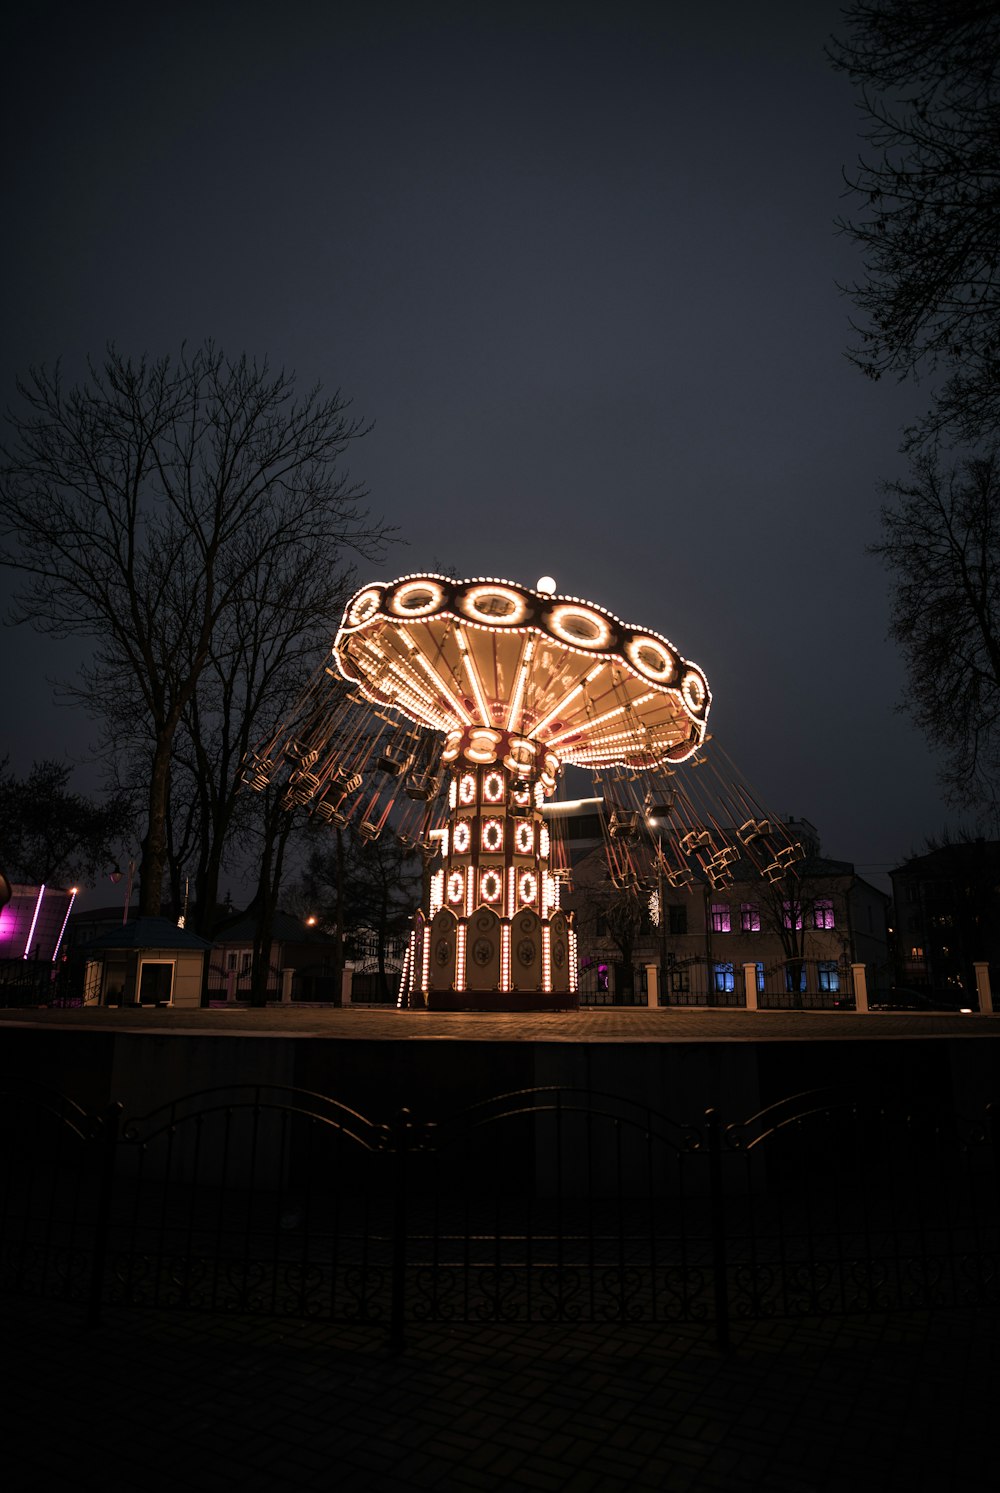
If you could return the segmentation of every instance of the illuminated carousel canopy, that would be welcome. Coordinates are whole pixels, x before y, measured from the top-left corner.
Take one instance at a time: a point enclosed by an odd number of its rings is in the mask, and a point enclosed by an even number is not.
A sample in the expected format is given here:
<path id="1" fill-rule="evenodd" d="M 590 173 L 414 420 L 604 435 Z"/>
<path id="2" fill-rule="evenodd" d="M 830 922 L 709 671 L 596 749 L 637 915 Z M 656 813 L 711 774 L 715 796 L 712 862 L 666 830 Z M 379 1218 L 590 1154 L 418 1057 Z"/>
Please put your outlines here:
<path id="1" fill-rule="evenodd" d="M 391 707 L 415 723 L 446 734 L 445 762 L 461 755 L 471 760 L 501 760 L 539 771 L 550 793 L 559 763 L 596 769 L 617 766 L 639 769 L 686 761 L 704 741 L 711 696 L 705 676 L 662 635 L 627 624 L 591 603 L 492 579 L 459 581 L 427 573 L 363 587 L 349 602 L 332 650 L 338 669 L 376 707 Z"/>

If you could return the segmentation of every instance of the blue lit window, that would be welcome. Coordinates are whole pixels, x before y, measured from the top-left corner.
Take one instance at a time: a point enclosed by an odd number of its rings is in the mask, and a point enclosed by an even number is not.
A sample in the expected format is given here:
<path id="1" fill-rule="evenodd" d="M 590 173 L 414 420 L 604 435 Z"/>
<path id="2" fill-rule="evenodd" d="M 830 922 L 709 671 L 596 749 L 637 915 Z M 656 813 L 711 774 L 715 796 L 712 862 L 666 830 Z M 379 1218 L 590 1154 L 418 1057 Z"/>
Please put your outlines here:
<path id="1" fill-rule="evenodd" d="M 713 966 L 714 982 L 714 988 L 717 993 L 734 992 L 735 985 L 734 966 L 730 963 L 717 963 Z"/>
<path id="2" fill-rule="evenodd" d="M 787 963 L 785 967 L 785 985 L 787 993 L 805 992 L 807 987 L 806 968 L 804 961 L 796 961 L 792 963 Z"/>
<path id="3" fill-rule="evenodd" d="M 817 966 L 818 982 L 819 991 L 839 992 L 840 986 L 838 965 L 832 961 L 820 961 Z"/>

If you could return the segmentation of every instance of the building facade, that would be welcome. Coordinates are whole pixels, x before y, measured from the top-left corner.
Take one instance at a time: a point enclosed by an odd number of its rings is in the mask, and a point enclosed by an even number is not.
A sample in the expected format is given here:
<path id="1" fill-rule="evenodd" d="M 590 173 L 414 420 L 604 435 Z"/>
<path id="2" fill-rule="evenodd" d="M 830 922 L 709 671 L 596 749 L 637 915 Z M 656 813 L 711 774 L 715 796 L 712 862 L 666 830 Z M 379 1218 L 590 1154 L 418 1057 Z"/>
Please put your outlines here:
<path id="1" fill-rule="evenodd" d="M 1000 841 L 978 838 L 940 845 L 909 859 L 891 872 L 894 907 L 894 949 L 898 983 L 962 1000 L 970 999 L 976 990 L 974 962 L 987 961 L 994 990 L 1000 973 Z"/>
<path id="2" fill-rule="evenodd" d="M 853 863 L 822 857 L 816 829 L 806 820 L 786 820 L 807 853 L 780 882 L 764 881 L 742 862 L 733 864 L 731 884 L 718 890 L 696 874 L 689 886 L 675 889 L 659 874 L 652 841 L 644 860 L 648 870 L 637 886 L 622 888 L 612 882 L 601 838 L 608 830 L 597 800 L 566 807 L 564 841 L 572 868 L 573 887 L 564 904 L 573 911 L 579 944 L 582 1004 L 744 1005 L 747 979 L 752 977 L 759 1005 L 831 1007 L 852 1004 L 851 965 L 865 964 L 873 988 L 889 981 L 888 896 L 857 875 Z"/>

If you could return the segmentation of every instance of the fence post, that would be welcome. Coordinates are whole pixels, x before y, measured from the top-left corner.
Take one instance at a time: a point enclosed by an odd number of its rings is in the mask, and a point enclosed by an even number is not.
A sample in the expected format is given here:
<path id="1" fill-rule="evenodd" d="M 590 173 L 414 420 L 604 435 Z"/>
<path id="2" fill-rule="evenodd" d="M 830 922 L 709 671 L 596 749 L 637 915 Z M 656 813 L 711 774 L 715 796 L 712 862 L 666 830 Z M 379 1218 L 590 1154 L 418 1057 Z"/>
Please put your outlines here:
<path id="1" fill-rule="evenodd" d="M 721 1153 L 721 1130 L 719 1113 L 714 1107 L 705 1111 L 708 1133 L 711 1236 L 715 1311 L 716 1345 L 723 1353 L 730 1349 L 730 1322 L 728 1297 L 724 1186 Z"/>
<path id="2" fill-rule="evenodd" d="M 100 1325 L 103 1285 L 106 1267 L 120 1116 L 124 1107 L 120 1101 L 113 1101 L 99 1119 L 98 1141 L 101 1147 L 100 1165 L 93 1251 L 86 1317 L 86 1326 L 93 1329 Z"/>
<path id="3" fill-rule="evenodd" d="M 856 1012 L 867 1014 L 869 1010 L 866 967 L 864 963 L 857 962 L 851 964 L 852 978 Z"/>
<path id="4" fill-rule="evenodd" d="M 985 961 L 973 961 L 979 1005 L 980 1014 L 994 1014 L 990 977 L 989 963 Z"/>
<path id="5" fill-rule="evenodd" d="M 393 1219 L 391 1249 L 391 1283 L 390 1316 L 388 1348 L 392 1352 L 401 1352 L 405 1347 L 405 1281 L 407 1242 L 407 1172 L 408 1140 L 411 1112 L 403 1107 L 390 1122 L 390 1142 L 394 1155 Z"/>
<path id="6" fill-rule="evenodd" d="M 756 964 L 748 962 L 743 964 L 743 971 L 745 990 L 745 1004 L 747 1010 L 758 1010 L 758 998 L 756 968 Z"/>

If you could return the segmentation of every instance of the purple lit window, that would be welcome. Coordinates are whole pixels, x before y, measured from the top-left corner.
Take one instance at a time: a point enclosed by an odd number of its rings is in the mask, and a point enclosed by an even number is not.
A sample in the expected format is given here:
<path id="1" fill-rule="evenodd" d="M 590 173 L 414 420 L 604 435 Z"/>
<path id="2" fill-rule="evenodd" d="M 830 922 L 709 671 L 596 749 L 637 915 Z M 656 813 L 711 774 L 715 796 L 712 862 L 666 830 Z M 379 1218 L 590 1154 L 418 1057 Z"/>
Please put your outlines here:
<path id="1" fill-rule="evenodd" d="M 711 904 L 711 924 L 713 932 L 729 932 L 731 928 L 731 919 L 730 908 L 728 904 Z"/>
<path id="2" fill-rule="evenodd" d="M 814 925 L 816 929 L 834 929 L 835 921 L 832 900 L 828 899 L 816 899 L 813 906 L 814 916 Z"/>
<path id="3" fill-rule="evenodd" d="M 760 914 L 758 905 L 753 903 L 743 903 L 741 907 L 741 930 L 745 932 L 760 932 Z"/>
<path id="4" fill-rule="evenodd" d="M 802 907 L 800 902 L 784 901 L 783 905 L 783 926 L 787 929 L 801 930 L 803 926 Z"/>

